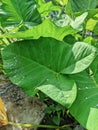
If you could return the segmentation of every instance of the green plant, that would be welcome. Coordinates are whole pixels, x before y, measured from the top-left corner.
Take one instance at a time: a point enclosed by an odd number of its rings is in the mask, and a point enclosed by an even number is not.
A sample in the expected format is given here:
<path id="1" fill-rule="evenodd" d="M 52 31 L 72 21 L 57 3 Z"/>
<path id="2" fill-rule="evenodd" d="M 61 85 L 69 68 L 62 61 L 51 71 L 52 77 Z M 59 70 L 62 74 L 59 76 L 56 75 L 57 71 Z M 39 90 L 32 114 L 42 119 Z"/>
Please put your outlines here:
<path id="1" fill-rule="evenodd" d="M 46 3 L 42 0 L 38 3 L 38 11 L 36 5 L 37 19 L 34 25 L 32 20 L 35 19 L 31 8 L 26 8 L 21 15 L 16 11 L 17 5 L 10 0 L 2 0 L 1 3 L 2 3 L 1 10 L 6 13 L 8 24 L 1 22 L 5 19 L 5 14 L 2 14 L 0 21 L 4 29 L 9 25 L 13 25 L 13 30 L 9 29 L 8 32 L 0 36 L 1 39 L 6 38 L 13 40 L 13 39 L 17 39 L 16 42 L 11 43 L 2 50 L 2 56 L 4 68 L 7 74 L 11 81 L 21 87 L 28 95 L 33 96 L 37 94 L 40 91 L 67 109 L 69 109 L 70 113 L 76 118 L 79 123 L 89 130 L 98 130 L 98 124 L 97 126 L 98 118 L 98 73 L 98 39 L 97 41 L 98 35 L 98 7 L 97 9 L 98 1 L 88 0 L 88 2 L 84 0 L 84 5 L 83 0 L 75 1 L 70 0 L 67 2 L 66 0 L 62 5 L 61 1 Z M 57 11 L 58 9 L 65 14 L 63 18 L 59 16 L 59 20 L 65 24 L 58 23 L 58 18 L 57 20 L 50 17 L 50 13 L 55 10 Z M 13 23 L 19 23 L 23 20 L 22 26 L 29 27 L 24 31 L 22 27 L 17 30 L 14 29 L 15 25 L 19 25 Z M 96 35 L 88 37 L 86 32 L 91 32 Z M 15 13 L 18 16 L 23 16 L 22 19 L 16 20 Z M 42 7 L 43 1 L 46 7 L 45 13 L 43 11 L 43 5 Z M 27 1 L 22 1 L 18 1 L 25 6 L 25 2 L 30 3 Z M 30 16 L 32 16 L 31 19 L 26 19 Z M 13 4 L 13 8 L 9 5 Z M 24 15 L 25 11 L 27 15 Z M 52 7 L 49 9 L 50 5 Z M 42 18 L 41 20 L 40 15 Z M 37 6 L 37 0 L 36 1 Z"/>

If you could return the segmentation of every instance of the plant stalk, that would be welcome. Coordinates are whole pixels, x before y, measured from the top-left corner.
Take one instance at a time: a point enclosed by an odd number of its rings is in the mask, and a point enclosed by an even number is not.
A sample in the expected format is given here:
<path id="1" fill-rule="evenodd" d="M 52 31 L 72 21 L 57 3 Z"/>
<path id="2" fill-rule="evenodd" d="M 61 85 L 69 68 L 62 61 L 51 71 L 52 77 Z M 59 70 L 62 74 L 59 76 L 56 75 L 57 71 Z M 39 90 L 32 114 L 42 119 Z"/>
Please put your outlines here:
<path id="1" fill-rule="evenodd" d="M 52 128 L 57 129 L 61 129 L 66 127 L 73 126 L 73 124 L 68 124 L 61 126 L 48 125 L 44 125 L 34 124 L 24 124 L 20 123 L 8 122 L 9 125 L 18 126 L 25 127 L 30 128 L 28 127 L 37 128 L 35 127 L 40 128 L 45 128 L 54 129 Z"/>
<path id="2" fill-rule="evenodd" d="M 3 29 L 1 28 L 3 27 L 0 27 L 1 33 L 5 33 Z M 7 42 L 10 43 L 11 43 L 10 39 L 8 38 L 6 38 Z"/>

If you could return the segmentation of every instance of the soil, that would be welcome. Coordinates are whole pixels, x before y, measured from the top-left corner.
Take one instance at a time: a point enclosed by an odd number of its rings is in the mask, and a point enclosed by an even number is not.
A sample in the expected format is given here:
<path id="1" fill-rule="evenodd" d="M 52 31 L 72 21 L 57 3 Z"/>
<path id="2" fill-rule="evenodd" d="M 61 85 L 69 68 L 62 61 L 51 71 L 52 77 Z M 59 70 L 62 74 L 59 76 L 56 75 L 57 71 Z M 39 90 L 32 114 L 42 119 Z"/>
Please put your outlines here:
<path id="1" fill-rule="evenodd" d="M 35 98 L 29 97 L 17 86 L 11 83 L 4 75 L 0 74 L 0 97 L 2 98 L 5 105 L 6 110 L 9 122 L 21 123 L 34 124 L 40 124 L 40 123 L 42 120 L 45 114 L 44 115 L 44 110 L 46 107 L 46 105 L 42 102 L 37 99 L 39 98 Z M 5 127 L 0 127 L 0 130 L 35 130 L 38 128 L 24 128 L 20 126 L 9 126 L 9 125 Z"/>

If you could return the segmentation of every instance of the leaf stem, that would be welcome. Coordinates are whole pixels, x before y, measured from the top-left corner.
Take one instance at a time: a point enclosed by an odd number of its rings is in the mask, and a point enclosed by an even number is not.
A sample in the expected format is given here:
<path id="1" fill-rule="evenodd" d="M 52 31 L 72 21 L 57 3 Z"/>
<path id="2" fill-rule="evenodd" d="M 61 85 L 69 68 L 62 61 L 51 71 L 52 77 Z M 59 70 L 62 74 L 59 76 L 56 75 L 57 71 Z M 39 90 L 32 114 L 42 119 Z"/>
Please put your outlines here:
<path id="1" fill-rule="evenodd" d="M 5 32 L 2 28 L 1 26 L 0 29 L 1 33 L 5 33 Z M 10 39 L 8 38 L 6 38 L 7 42 L 10 43 L 11 43 Z"/>
<path id="2" fill-rule="evenodd" d="M 7 124 L 11 125 L 16 126 L 29 127 L 31 127 L 36 128 L 34 127 L 47 128 L 51 128 L 49 129 L 55 128 L 56 129 L 61 127 L 57 126 L 48 125 L 44 125 L 32 124 L 26 124 L 18 123 L 10 122 Z"/>
<path id="3" fill-rule="evenodd" d="M 10 82 L 10 80 L 6 80 L 5 78 L 5 80 L 1 79 L 0 78 L 0 82 Z"/>
<path id="4" fill-rule="evenodd" d="M 61 129 L 66 127 L 73 126 L 73 124 L 68 124 L 61 126 L 48 125 L 44 125 L 34 124 L 24 124 L 20 123 L 8 122 L 9 125 L 18 126 L 24 127 L 28 127 L 37 128 L 35 127 L 40 128 L 45 128 L 54 129 L 52 128 L 57 129 Z"/>
<path id="5" fill-rule="evenodd" d="M 83 27 L 82 36 L 82 40 L 85 38 L 86 28 L 87 19 L 84 23 Z"/>

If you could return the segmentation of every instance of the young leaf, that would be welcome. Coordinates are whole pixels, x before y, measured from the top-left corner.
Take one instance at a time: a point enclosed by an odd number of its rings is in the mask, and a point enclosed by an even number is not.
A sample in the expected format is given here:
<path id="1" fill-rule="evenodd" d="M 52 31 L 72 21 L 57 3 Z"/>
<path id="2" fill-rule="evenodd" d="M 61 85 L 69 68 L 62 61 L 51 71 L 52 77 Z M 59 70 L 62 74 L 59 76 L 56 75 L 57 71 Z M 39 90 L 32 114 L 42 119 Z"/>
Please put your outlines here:
<path id="1" fill-rule="evenodd" d="M 4 104 L 1 98 L 0 99 L 0 126 L 5 125 L 9 124 L 8 123 L 7 116 L 5 110 Z"/>
<path id="2" fill-rule="evenodd" d="M 86 11 L 85 13 L 84 13 L 81 15 L 75 18 L 75 20 L 72 20 L 70 25 L 75 29 L 80 30 L 78 31 L 82 31 L 83 27 L 83 24 L 88 14 Z"/>
<path id="3" fill-rule="evenodd" d="M 98 34 L 98 13 L 97 15 L 97 19 L 90 19 L 88 20 L 86 25 L 86 29 L 91 31 L 97 34 Z"/>
<path id="4" fill-rule="evenodd" d="M 98 125 L 95 123 L 98 122 L 98 99 L 97 101 L 98 97 L 98 88 L 93 80 L 86 72 L 83 72 L 78 74 L 72 75 L 71 74 L 71 78 L 75 80 L 78 88 L 77 97 L 75 101 L 69 110 L 70 110 L 71 114 L 76 118 L 79 123 L 83 125 L 86 129 L 91 130 L 98 130 Z"/>

